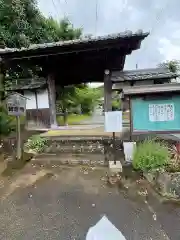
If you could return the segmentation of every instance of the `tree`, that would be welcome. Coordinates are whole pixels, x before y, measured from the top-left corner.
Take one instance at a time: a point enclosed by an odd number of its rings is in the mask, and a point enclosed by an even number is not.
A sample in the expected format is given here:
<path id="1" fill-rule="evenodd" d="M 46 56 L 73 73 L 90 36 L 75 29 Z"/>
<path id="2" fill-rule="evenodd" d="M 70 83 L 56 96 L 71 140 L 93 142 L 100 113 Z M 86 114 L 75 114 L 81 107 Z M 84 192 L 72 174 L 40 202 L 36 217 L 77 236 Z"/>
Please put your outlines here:
<path id="1" fill-rule="evenodd" d="M 76 106 L 76 100 L 77 96 L 76 94 L 76 90 L 75 86 L 67 86 L 65 87 L 58 87 L 56 92 L 56 96 L 58 101 L 57 101 L 60 112 L 62 112 L 64 117 L 64 125 L 67 125 L 68 112 L 72 107 Z"/>
<path id="2" fill-rule="evenodd" d="M 4 136 L 8 135 L 11 132 L 12 128 L 11 124 L 11 120 L 12 119 L 8 118 L 7 112 L 4 106 L 5 91 L 4 88 L 4 80 L 5 72 L 4 65 L 2 59 L 0 59 L 0 144 L 1 142 L 1 137 Z"/>
<path id="3" fill-rule="evenodd" d="M 57 90 L 57 99 L 59 110 L 63 113 L 64 117 L 64 125 L 67 125 L 67 120 L 68 114 L 72 109 L 76 109 L 81 106 L 81 112 L 84 114 L 90 114 L 93 110 L 98 101 L 102 96 L 103 95 L 101 89 L 90 88 L 87 84 L 81 84 L 76 86 L 69 86 L 63 87 L 65 88 L 59 87 Z"/>
<path id="4" fill-rule="evenodd" d="M 81 29 L 74 29 L 72 25 L 68 20 L 69 19 L 64 19 L 60 22 L 58 22 L 52 18 L 45 18 L 38 9 L 36 0 L 0 0 L 0 7 L 1 11 L 0 20 L 0 35 L 1 41 L 8 47 L 27 47 L 31 44 L 34 44 L 50 42 L 62 40 L 67 40 L 76 38 L 80 37 L 81 33 Z"/>
<path id="5" fill-rule="evenodd" d="M 180 61 L 176 60 L 172 60 L 170 61 L 166 61 L 160 64 L 159 63 L 159 67 L 164 67 L 168 68 L 171 72 L 175 73 L 180 70 Z"/>
<path id="6" fill-rule="evenodd" d="M 83 87 L 85 88 L 76 88 L 76 94 L 77 98 L 76 99 L 77 103 L 75 104 L 79 105 L 77 104 L 81 105 L 82 112 L 86 114 L 88 114 L 92 112 L 94 108 L 97 104 L 99 99 L 103 96 L 102 91 L 101 89 L 88 87 L 88 86 Z"/>
<path id="7" fill-rule="evenodd" d="M 31 44 L 45 43 L 50 42 L 64 40 L 69 40 L 81 37 L 81 29 L 74 29 L 72 24 L 66 18 L 59 22 L 51 18 L 45 18 L 39 10 L 37 6 L 37 0 L 0 0 L 0 47 L 3 48 L 3 47 L 16 48 L 27 47 Z M 0 107 L 2 107 L 2 101 L 4 97 L 5 90 L 4 88 L 5 82 L 8 86 L 12 82 L 7 80 L 14 78 L 33 78 L 41 74 L 41 68 L 38 66 L 27 66 L 22 64 L 15 67 L 9 69 L 6 73 L 6 79 L 4 79 L 4 74 L 2 74 L 1 65 L 0 68 Z M 0 116 L 0 135 L 3 123 L 3 127 L 6 121 L 1 121 L 2 116 Z M 3 115 L 3 119 L 8 119 L 8 117 L 4 111 Z"/>
<path id="8" fill-rule="evenodd" d="M 54 42 L 62 40 L 69 40 L 81 37 L 82 30 L 73 28 L 73 26 L 67 18 L 64 19 L 59 22 L 55 20 L 51 17 L 46 19 L 39 10 L 37 6 L 36 0 L 0 0 L 0 7 L 1 11 L 0 18 L 0 44 L 10 48 L 14 48 L 27 47 L 31 44 L 45 43 L 50 42 Z M 26 66 L 21 64 L 17 66 L 12 69 L 9 69 L 8 74 L 10 78 L 28 78 L 33 77 L 41 73 L 39 66 Z"/>
<path id="9" fill-rule="evenodd" d="M 8 114 L 7 111 L 4 106 L 1 105 L 0 108 L 0 139 L 1 141 L 1 137 L 9 135 L 14 129 L 12 125 L 12 123 L 13 119 L 9 117 L 8 118 Z"/>
<path id="10" fill-rule="evenodd" d="M 120 110 L 121 104 L 121 100 L 119 99 L 113 99 L 112 104 L 112 110 L 115 111 Z"/>

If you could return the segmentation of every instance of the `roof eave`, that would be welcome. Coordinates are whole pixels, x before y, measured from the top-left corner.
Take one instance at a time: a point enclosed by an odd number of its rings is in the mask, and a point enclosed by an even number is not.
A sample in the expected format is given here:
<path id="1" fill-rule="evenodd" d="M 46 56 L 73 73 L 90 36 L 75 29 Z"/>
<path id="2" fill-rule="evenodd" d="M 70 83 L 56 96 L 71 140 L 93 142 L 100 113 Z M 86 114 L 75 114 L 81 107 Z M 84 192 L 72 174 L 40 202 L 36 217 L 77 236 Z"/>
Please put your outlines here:
<path id="1" fill-rule="evenodd" d="M 118 48 L 123 42 L 128 40 L 137 42 L 138 43 L 133 46 L 126 46 L 133 48 L 130 50 L 135 50 L 140 48 L 141 43 L 149 34 L 150 33 L 133 34 L 125 35 L 125 32 L 123 36 L 123 34 L 111 35 L 104 37 L 98 37 L 93 39 L 83 40 L 75 40 L 56 43 L 42 44 L 33 45 L 28 48 L 14 49 L 0 49 L 0 56 L 3 58 L 7 59 L 14 58 L 18 59 L 35 57 L 36 55 L 40 55 L 45 56 L 55 54 L 58 55 L 63 54 L 67 54 L 75 52 L 86 51 L 96 50 L 104 48 Z M 53 50 L 56 50 L 54 54 L 53 51 Z"/>
<path id="2" fill-rule="evenodd" d="M 167 92 L 176 93 L 180 93 L 180 84 L 176 83 L 172 83 L 170 84 L 161 84 L 151 85 L 131 87 L 127 87 L 123 88 L 123 95 L 124 97 L 129 96 L 146 95 L 148 94 L 149 95 L 160 93 L 169 93 Z"/>

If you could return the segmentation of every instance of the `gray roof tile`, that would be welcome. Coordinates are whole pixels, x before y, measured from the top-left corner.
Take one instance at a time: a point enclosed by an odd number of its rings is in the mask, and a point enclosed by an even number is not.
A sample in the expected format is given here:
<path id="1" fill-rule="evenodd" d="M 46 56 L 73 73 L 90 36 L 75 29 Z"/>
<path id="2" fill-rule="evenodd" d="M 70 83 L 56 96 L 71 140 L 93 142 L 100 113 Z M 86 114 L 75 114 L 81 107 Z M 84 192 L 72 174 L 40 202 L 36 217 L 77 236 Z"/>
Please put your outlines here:
<path id="1" fill-rule="evenodd" d="M 24 48 L 24 47 L 19 49 L 17 48 L 8 48 L 0 49 L 0 54 L 3 54 L 11 52 L 17 52 L 24 51 L 41 49 L 57 47 L 68 45 L 73 45 L 84 43 L 91 43 L 105 40 L 122 39 L 130 38 L 135 37 L 140 37 L 144 38 L 148 36 L 150 34 L 148 33 L 143 33 L 143 31 L 141 30 L 136 31 L 138 32 L 132 33 L 132 31 L 126 31 L 121 33 L 108 35 L 104 36 L 92 37 L 88 38 L 84 37 L 83 38 L 65 41 L 54 42 L 50 43 L 38 44 L 33 44 L 28 47 L 29 48 Z"/>
<path id="2" fill-rule="evenodd" d="M 175 78 L 179 76 L 177 73 L 173 73 L 167 68 L 150 68 L 148 69 L 141 69 L 126 71 L 117 71 L 112 73 L 111 80 L 114 82 L 130 81 L 145 80 L 161 79 L 168 78 L 168 79 Z"/>
<path id="3" fill-rule="evenodd" d="M 15 91 L 22 90 L 35 89 L 42 88 L 46 83 L 44 79 L 40 80 L 42 81 L 30 82 L 26 79 L 22 80 L 24 79 L 19 79 L 22 81 L 18 81 L 18 79 L 16 84 L 14 83 L 11 84 L 13 85 L 9 87 L 5 90 L 10 91 Z"/>

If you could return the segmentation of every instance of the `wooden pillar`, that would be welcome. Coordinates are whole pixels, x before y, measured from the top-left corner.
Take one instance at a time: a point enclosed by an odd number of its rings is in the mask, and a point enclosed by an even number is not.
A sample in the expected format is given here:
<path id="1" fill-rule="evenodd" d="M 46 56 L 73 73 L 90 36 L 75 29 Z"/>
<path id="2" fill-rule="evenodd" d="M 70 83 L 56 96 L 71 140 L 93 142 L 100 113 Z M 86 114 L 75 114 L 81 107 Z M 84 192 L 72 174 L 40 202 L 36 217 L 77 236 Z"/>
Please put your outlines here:
<path id="1" fill-rule="evenodd" d="M 3 61 L 1 57 L 0 58 L 0 105 L 4 104 L 3 103 L 3 102 L 5 95 L 5 70 Z"/>
<path id="2" fill-rule="evenodd" d="M 124 100 L 122 94 L 122 89 L 121 89 L 119 94 L 120 102 L 121 100 L 121 105 L 120 109 L 122 112 L 123 114 L 124 110 Z"/>
<path id="3" fill-rule="evenodd" d="M 105 70 L 104 79 L 104 112 L 112 111 L 112 87 L 111 74 L 109 70 Z"/>
<path id="4" fill-rule="evenodd" d="M 0 111 L 2 111 L 1 107 L 2 108 L 3 107 L 5 96 L 5 70 L 3 61 L 1 57 L 0 58 Z M 0 144 L 1 142 L 1 134 L 0 136 Z"/>
<path id="5" fill-rule="evenodd" d="M 51 128 L 55 128 L 57 127 L 56 112 L 56 93 L 55 82 L 53 74 L 48 74 L 47 80 L 48 88 L 49 101 L 50 115 L 50 122 Z"/>

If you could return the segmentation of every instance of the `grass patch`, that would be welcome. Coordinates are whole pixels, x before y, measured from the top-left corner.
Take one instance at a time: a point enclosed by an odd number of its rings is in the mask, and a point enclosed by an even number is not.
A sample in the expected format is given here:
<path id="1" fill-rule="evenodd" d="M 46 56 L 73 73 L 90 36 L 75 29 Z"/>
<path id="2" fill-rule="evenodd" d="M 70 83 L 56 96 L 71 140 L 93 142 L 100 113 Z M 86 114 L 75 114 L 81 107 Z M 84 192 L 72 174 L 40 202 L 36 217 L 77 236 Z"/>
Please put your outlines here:
<path id="1" fill-rule="evenodd" d="M 83 121 L 86 120 L 88 120 L 90 117 L 90 115 L 81 115 L 72 114 L 68 115 L 68 121 L 67 119 L 68 125 L 74 125 L 78 124 Z M 64 122 L 63 116 L 58 116 L 57 119 L 58 124 L 61 126 L 65 123 Z"/>
<path id="2" fill-rule="evenodd" d="M 92 116 L 88 115 L 81 115 L 71 114 L 69 115 L 68 116 L 68 125 L 76 125 L 85 120 L 87 120 Z M 64 121 L 63 116 L 57 116 L 57 122 L 61 127 L 64 123 Z M 16 124 L 16 118 L 14 116 L 10 116 L 8 117 L 12 120 L 11 122 L 11 126 L 14 126 L 15 128 Z M 21 125 L 24 125 L 26 121 L 26 117 L 25 116 L 21 116 L 20 119 Z"/>
<path id="3" fill-rule="evenodd" d="M 90 119 L 91 116 L 89 115 L 81 115 L 72 114 L 68 115 L 68 125 L 77 125 L 82 122 L 86 120 Z M 63 116 L 57 116 L 57 122 L 61 127 L 64 123 L 64 121 Z M 124 112 L 123 115 L 123 120 L 128 121 L 129 121 L 130 117 L 130 113 L 128 112 Z M 16 118 L 13 116 L 9 116 L 10 119 L 12 119 L 11 124 L 12 126 L 16 126 Z M 20 119 L 21 125 L 24 125 L 26 121 L 26 117 L 24 116 L 20 116 Z"/>

